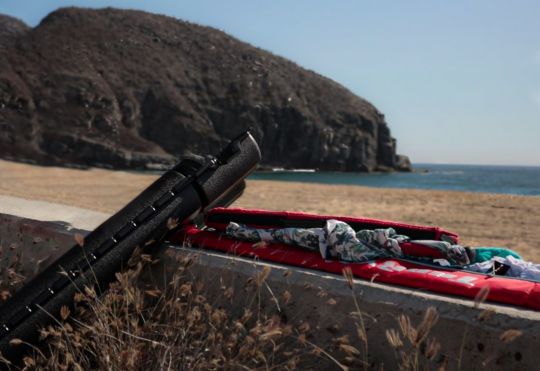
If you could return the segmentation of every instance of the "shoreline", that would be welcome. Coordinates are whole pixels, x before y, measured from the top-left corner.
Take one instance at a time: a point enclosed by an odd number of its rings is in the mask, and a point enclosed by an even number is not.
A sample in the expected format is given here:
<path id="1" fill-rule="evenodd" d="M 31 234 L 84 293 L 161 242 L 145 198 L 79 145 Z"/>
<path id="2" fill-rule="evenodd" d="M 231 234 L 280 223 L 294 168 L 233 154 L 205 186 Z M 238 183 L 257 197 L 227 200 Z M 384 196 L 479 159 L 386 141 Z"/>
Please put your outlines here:
<path id="1" fill-rule="evenodd" d="M 350 185 L 394 189 L 417 189 L 500 194 L 531 196 L 540 196 L 540 167 L 505 167 L 474 165 L 452 165 L 427 164 L 416 167 L 413 172 L 399 172 L 383 173 L 377 172 L 357 173 L 322 171 L 308 173 L 294 171 L 255 172 L 250 179 L 300 182 L 309 184 Z"/>
<path id="2" fill-rule="evenodd" d="M 305 180 L 283 179 L 264 179 L 265 176 L 275 174 L 276 176 L 283 175 L 300 175 L 311 174 L 345 176 L 357 176 L 369 178 L 370 176 L 409 174 L 430 174 L 439 171 L 438 169 L 429 169 L 429 167 L 436 167 L 441 166 L 451 168 L 468 168 L 472 169 L 476 168 L 511 169 L 529 169 L 540 170 L 540 165 L 519 165 L 497 164 L 461 164 L 439 163 L 417 163 L 408 171 L 393 170 L 385 171 L 354 172 L 340 171 L 322 171 L 317 169 L 307 168 L 282 168 L 278 167 L 258 168 L 250 175 L 249 180 L 260 180 L 282 182 L 291 182 L 307 184 L 340 185 L 392 190 L 394 189 L 439 191 L 458 192 L 478 194 L 511 195 L 529 197 L 540 197 L 540 192 L 536 194 L 530 194 L 515 192 L 501 192 L 481 190 L 442 188 L 435 188 L 421 185 L 408 187 L 404 186 L 371 185 L 345 182 L 332 182 Z M 96 170 L 101 170 L 141 175 L 159 176 L 168 170 L 168 167 L 152 169 L 116 169 L 105 167 L 86 166 L 74 164 L 65 164 L 65 166 L 53 165 L 45 165 L 36 163 L 36 161 L 23 159 L 0 158 L 0 170 L 3 163 L 25 165 L 41 168 L 89 171 Z M 261 180 L 256 178 L 262 176 Z"/>
<path id="3" fill-rule="evenodd" d="M 380 188 L 352 185 L 337 185 L 248 179 L 245 194 L 231 206 L 236 207 L 299 211 L 338 216 L 355 216 L 400 221 L 413 224 L 439 226 L 459 234 L 463 245 L 478 246 L 500 246 L 514 249 L 527 259 L 540 263 L 540 244 L 537 239 L 540 228 L 540 197 L 534 196 L 455 191 L 393 188 Z M 0 160 L 0 195 L 65 204 L 111 214 L 122 207 L 156 179 L 159 175 L 91 168 L 87 170 L 32 165 Z"/>
<path id="4" fill-rule="evenodd" d="M 352 187 L 364 188 L 373 190 L 374 189 L 389 191 L 414 191 L 437 192 L 446 192 L 462 194 L 466 194 L 471 196 L 478 195 L 507 196 L 530 198 L 535 198 L 540 199 L 540 195 L 532 195 L 512 193 L 501 193 L 493 192 L 475 191 L 467 190 L 445 189 L 422 188 L 418 187 L 414 188 L 410 187 L 379 187 L 367 185 L 343 184 L 331 184 L 319 182 L 305 182 L 289 180 L 283 180 L 249 179 L 248 177 L 247 181 L 260 182 L 265 182 L 288 183 L 307 185 L 314 185 Z"/>

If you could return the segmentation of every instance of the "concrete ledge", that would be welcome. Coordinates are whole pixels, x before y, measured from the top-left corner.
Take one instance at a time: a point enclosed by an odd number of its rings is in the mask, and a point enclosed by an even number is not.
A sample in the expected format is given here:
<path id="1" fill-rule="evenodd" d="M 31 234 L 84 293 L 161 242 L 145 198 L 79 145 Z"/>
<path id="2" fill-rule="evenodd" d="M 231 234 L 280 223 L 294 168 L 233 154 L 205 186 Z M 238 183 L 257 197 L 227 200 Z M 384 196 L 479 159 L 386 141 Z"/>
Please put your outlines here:
<path id="1" fill-rule="evenodd" d="M 30 200 L 0 195 L 0 268 L 0 289 L 14 291 L 23 283 L 22 279 L 32 277 L 51 263 L 64 252 L 75 244 L 74 233 L 86 234 L 88 230 L 92 230 L 108 218 L 107 214 L 71 206 L 35 200 Z M 14 277 L 10 271 L 11 267 L 17 267 L 17 273 L 24 277 Z"/>
<path id="2" fill-rule="evenodd" d="M 67 223 L 59 222 L 44 222 L 0 213 L 0 290 L 16 291 L 24 282 L 45 268 L 76 243 L 74 237 L 75 233 L 87 234 L 86 230 L 78 229 Z M 16 276 L 12 273 L 16 271 Z"/>
<path id="3" fill-rule="evenodd" d="M 501 305 L 482 304 L 476 309 L 471 301 L 358 280 L 351 291 L 343 277 L 274 264 L 264 263 L 208 251 L 170 245 L 165 245 L 159 253 L 160 263 L 155 265 L 147 281 L 164 287 L 179 265 L 178 258 L 188 258 L 192 260 L 189 272 L 193 279 L 204 283 L 207 294 L 215 304 L 227 309 L 231 313 L 241 314 L 253 297 L 246 287 L 267 266 L 271 271 L 256 297 L 260 310 L 279 316 L 283 322 L 296 325 L 304 321 L 311 325 L 308 340 L 329 351 L 343 355 L 336 346 L 335 337 L 349 335 L 352 345 L 362 349 L 357 333 L 358 318 L 350 314 L 356 312 L 355 297 L 365 320 L 371 366 L 379 368 L 382 363 L 387 370 L 397 368 L 395 350 L 389 345 L 385 333 L 387 329 L 399 329 L 397 318 L 402 314 L 408 315 L 415 326 L 419 324 L 426 309 L 430 306 L 437 308 L 440 318 L 430 334 L 441 343 L 441 351 L 433 366 L 446 364 L 448 369 L 472 370 L 480 368 L 514 370 L 535 369 L 540 362 L 540 353 L 536 350 L 540 342 L 540 313 Z M 3 214 L 0 218 L 0 236 L 3 252 L 12 257 L 20 253 L 19 260 L 28 267 L 31 276 L 72 246 L 74 230 L 63 224 L 33 221 Z M 500 335 L 507 330 L 520 330 L 523 334 L 511 342 L 506 343 L 500 340 Z M 230 286 L 235 294 L 232 298 L 224 298 L 223 291 Z M 317 361 L 316 368 L 332 368 L 332 363 Z M 283 298 L 286 290 L 292 298 L 287 302 Z M 6 271 L 6 260 L 2 259 L 2 273 Z M 46 255 L 39 265 L 34 264 Z M 16 249 L 11 249 L 11 244 L 17 244 Z"/>
<path id="4" fill-rule="evenodd" d="M 100 224 L 107 219 L 109 215 L 103 213 L 71 206 L 36 200 L 30 200 L 14 197 L 0 195 L 0 214 L 17 215 L 18 217 L 42 221 L 57 221 L 61 223 L 67 223 L 70 227 L 87 230 L 93 230 Z"/>
<path id="5" fill-rule="evenodd" d="M 354 295 L 364 316 L 368 337 L 370 359 L 375 367 L 381 363 L 393 370 L 396 366 L 393 351 L 386 338 L 386 329 L 399 329 L 397 318 L 402 314 L 408 315 L 417 326 L 429 306 L 435 307 L 439 314 L 439 321 L 430 334 L 440 342 L 443 355 L 435 359 L 439 365 L 448 362 L 447 369 L 458 369 L 459 349 L 463 348 L 460 369 L 470 370 L 482 367 L 510 370 L 534 369 L 540 358 L 536 349 L 540 339 L 540 313 L 521 309 L 482 303 L 477 309 L 472 301 L 430 294 L 387 285 L 355 280 L 352 291 L 343 277 L 306 270 L 244 259 L 207 251 L 171 246 L 179 255 L 195 258 L 191 270 L 196 278 L 210 283 L 207 287 L 214 288 L 214 298 L 222 295 L 222 287 L 233 287 L 234 292 L 243 293 L 246 281 L 260 274 L 265 265 L 272 268 L 267 280 L 270 290 L 262 290 L 260 300 L 277 315 L 294 322 L 307 321 L 312 329 L 311 340 L 324 349 L 335 349 L 334 338 L 348 334 L 351 340 L 357 339 L 357 348 L 361 348 L 356 329 L 357 320 L 349 315 L 357 311 L 353 300 Z M 522 331 L 524 335 L 509 343 L 502 342 L 499 337 L 504 331 L 513 329 Z M 235 295 L 236 304 L 221 300 L 219 304 L 239 311 L 244 307 L 242 299 Z M 281 298 L 285 291 L 291 293 L 292 300 L 286 305 Z M 488 310 L 495 312 L 484 320 L 480 320 L 480 315 Z M 164 257 L 164 267 L 171 267 L 175 264 Z"/>

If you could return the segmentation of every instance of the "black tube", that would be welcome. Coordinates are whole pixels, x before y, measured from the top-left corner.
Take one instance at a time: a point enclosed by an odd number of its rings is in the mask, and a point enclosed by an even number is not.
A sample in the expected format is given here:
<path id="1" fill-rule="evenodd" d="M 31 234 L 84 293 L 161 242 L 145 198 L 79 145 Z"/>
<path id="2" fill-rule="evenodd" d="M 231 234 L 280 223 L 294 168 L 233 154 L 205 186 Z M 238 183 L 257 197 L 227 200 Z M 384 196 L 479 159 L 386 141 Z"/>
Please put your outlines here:
<path id="1" fill-rule="evenodd" d="M 0 307 L 0 350 L 3 356 L 15 363 L 29 347 L 25 345 L 10 346 L 10 340 L 19 339 L 32 344 L 38 339 L 38 329 L 53 322 L 53 317 L 57 317 L 62 306 L 72 306 L 74 294 L 86 285 L 96 287 L 99 292 L 107 289 L 109 283 L 114 280 L 115 273 L 123 268 L 137 246 L 141 246 L 150 239 L 163 235 L 167 229 L 167 221 L 171 218 L 177 219 L 181 222 L 193 217 L 212 204 L 228 204 L 242 193 L 244 179 L 256 166 L 261 157 L 257 143 L 247 131 L 235 139 L 217 156 L 207 158 L 203 161 L 191 160 L 184 160 L 163 175 L 121 210 L 98 227 L 85 238 L 83 247 L 76 245 L 18 291 L 4 304 Z"/>

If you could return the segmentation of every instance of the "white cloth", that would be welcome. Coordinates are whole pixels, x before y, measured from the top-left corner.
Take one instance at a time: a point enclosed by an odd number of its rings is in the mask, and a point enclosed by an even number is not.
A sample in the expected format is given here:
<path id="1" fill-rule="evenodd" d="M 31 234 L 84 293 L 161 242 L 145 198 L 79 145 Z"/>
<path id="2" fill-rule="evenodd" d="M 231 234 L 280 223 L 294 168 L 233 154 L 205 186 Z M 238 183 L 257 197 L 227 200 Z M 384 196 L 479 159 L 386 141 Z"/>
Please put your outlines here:
<path id="1" fill-rule="evenodd" d="M 465 268 L 468 270 L 487 274 L 494 273 L 494 263 L 496 261 L 509 267 L 508 271 L 506 272 L 505 276 L 532 280 L 536 281 L 540 281 L 540 264 L 536 264 L 519 259 L 509 255 L 506 257 L 495 257 L 487 261 L 470 265 Z"/>

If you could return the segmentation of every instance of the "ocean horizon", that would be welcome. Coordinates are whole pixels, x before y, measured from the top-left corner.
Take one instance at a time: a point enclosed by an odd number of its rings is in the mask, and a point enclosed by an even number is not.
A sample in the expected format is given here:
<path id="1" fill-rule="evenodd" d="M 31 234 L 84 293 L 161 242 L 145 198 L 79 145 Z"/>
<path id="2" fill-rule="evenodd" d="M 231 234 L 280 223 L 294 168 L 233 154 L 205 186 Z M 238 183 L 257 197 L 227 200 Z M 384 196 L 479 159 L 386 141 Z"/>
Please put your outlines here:
<path id="1" fill-rule="evenodd" d="M 289 170 L 259 171 L 252 174 L 248 179 L 272 180 L 327 184 L 355 185 L 372 187 L 445 190 L 534 196 L 540 196 L 540 166 L 518 165 L 481 165 L 416 163 L 412 165 L 416 171 L 408 173 L 404 172 L 380 173 L 353 173 L 312 171 L 308 169 L 300 170 Z"/>

